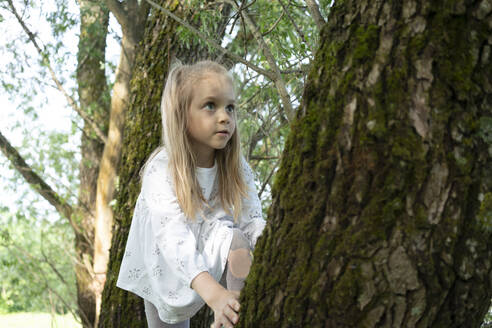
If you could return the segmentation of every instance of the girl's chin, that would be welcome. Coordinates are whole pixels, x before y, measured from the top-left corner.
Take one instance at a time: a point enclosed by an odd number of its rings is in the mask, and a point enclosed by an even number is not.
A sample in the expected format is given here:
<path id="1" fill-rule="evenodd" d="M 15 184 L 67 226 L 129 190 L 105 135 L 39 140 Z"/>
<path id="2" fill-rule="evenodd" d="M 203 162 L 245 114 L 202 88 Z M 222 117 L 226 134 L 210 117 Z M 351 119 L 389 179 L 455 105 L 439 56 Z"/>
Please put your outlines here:
<path id="1" fill-rule="evenodd" d="M 225 145 L 220 145 L 222 146 L 213 147 L 217 150 L 221 150 L 224 149 L 227 145 L 226 143 Z"/>
<path id="2" fill-rule="evenodd" d="M 225 142 L 216 144 L 216 146 L 214 148 L 218 150 L 221 149 L 223 149 L 228 145 L 229 141 Z"/>

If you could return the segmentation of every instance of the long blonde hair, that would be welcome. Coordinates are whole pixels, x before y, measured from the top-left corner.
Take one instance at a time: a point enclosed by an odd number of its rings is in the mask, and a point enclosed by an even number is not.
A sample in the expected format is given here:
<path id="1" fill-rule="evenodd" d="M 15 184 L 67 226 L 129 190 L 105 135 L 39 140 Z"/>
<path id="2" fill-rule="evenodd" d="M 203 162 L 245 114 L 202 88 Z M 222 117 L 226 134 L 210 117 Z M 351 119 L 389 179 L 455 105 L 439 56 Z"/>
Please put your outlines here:
<path id="1" fill-rule="evenodd" d="M 175 63 L 169 72 L 163 93 L 161 104 L 162 132 L 162 143 L 147 160 L 147 164 L 156 153 L 165 148 L 169 156 L 169 170 L 171 174 L 177 199 L 180 206 L 184 213 L 189 219 L 194 220 L 198 211 L 203 215 L 203 205 L 209 207 L 204 197 L 195 174 L 197 163 L 196 157 L 192 150 L 187 128 L 193 85 L 208 73 L 224 74 L 232 80 L 227 70 L 221 65 L 212 61 L 204 60 L 191 65 L 183 65 L 179 63 Z M 223 208 L 227 214 L 232 216 L 237 223 L 242 206 L 242 196 L 247 196 L 247 188 L 240 168 L 241 162 L 241 151 L 239 131 L 236 123 L 235 130 L 225 148 L 215 150 L 217 165 L 219 195 Z"/>

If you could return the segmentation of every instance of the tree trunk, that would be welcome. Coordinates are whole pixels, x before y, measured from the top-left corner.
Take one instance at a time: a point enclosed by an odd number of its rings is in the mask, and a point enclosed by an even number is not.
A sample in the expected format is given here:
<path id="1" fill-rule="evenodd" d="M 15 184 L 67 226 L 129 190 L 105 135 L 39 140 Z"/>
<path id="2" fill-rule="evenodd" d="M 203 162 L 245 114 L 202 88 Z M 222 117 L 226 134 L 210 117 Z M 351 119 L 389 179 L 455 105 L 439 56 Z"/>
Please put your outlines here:
<path id="1" fill-rule="evenodd" d="M 490 6 L 487 1 L 466 2 L 422 1 L 365 1 L 336 1 L 321 35 L 321 43 L 308 78 L 302 104 L 292 125 L 274 185 L 267 227 L 257 244 L 254 262 L 241 297 L 240 327 L 479 327 L 489 307 L 491 296 L 491 268 L 492 156 L 489 131 L 492 106 Z"/>
<path id="2" fill-rule="evenodd" d="M 75 266 L 77 285 L 77 296 L 79 311 L 84 327 L 93 327 L 96 316 L 95 309 L 96 292 L 95 276 L 92 269 L 93 257 L 94 222 L 96 187 L 100 160 L 104 146 L 89 126 L 85 124 L 83 130 L 81 144 L 81 155 L 82 159 L 79 167 L 80 185 L 79 197 L 76 216 L 76 221 L 80 228 L 80 232 L 75 231 L 75 248 L 78 262 Z M 103 9 L 98 1 L 83 0 L 79 3 L 81 20 L 78 56 L 77 79 L 79 97 L 81 110 L 85 111 L 93 121 L 98 123 L 100 129 L 106 132 L 109 119 L 108 93 L 104 68 L 100 63 L 105 61 L 105 53 L 107 29 L 109 15 L 107 9 Z"/>
<path id="3" fill-rule="evenodd" d="M 101 312 L 99 320 L 99 327 L 146 327 L 145 316 L 142 299 L 115 286 L 132 217 L 134 205 L 140 189 L 140 182 L 139 171 L 148 156 L 159 144 L 161 131 L 160 100 L 168 65 L 168 53 L 174 41 L 173 36 L 176 24 L 158 11 L 153 10 L 146 29 L 141 50 L 137 55 L 131 86 L 133 90 L 130 106 L 126 115 L 119 181 L 120 188 L 117 193 L 117 202 L 114 214 L 113 236 L 111 246 L 106 282 L 103 294 Z"/>
<path id="4" fill-rule="evenodd" d="M 135 63 L 136 47 L 141 40 L 143 32 L 143 26 L 148 14 L 148 10 L 142 10 L 143 4 L 138 7 L 127 6 L 127 18 L 122 26 L 123 35 L 121 45 L 120 61 L 116 71 L 114 85 L 112 90 L 110 118 L 107 139 L 101 159 L 101 163 L 97 181 L 96 212 L 94 227 L 94 272 L 96 276 L 97 287 L 96 298 L 96 319 L 95 326 L 97 326 L 100 312 L 102 293 L 106 279 L 106 272 L 109 259 L 109 251 L 111 243 L 111 231 L 113 223 L 113 211 L 111 202 L 114 198 L 116 186 L 117 171 L 121 153 L 125 117 L 130 101 L 130 83 Z"/>

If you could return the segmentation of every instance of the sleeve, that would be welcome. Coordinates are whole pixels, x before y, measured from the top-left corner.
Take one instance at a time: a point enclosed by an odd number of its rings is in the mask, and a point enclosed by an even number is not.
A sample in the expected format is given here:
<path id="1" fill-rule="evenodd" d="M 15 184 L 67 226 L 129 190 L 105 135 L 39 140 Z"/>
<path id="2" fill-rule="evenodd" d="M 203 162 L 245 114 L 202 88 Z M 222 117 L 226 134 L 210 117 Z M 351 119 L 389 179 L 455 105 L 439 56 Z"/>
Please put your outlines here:
<path id="1" fill-rule="evenodd" d="M 248 189 L 248 198 L 243 198 L 242 208 L 239 223 L 239 227 L 244 233 L 249 240 L 251 249 L 254 249 L 257 239 L 262 233 L 266 223 L 262 215 L 262 208 L 260 200 L 258 196 L 255 184 L 253 171 L 242 155 L 241 157 L 242 172 Z"/>
<path id="2" fill-rule="evenodd" d="M 167 161 L 156 156 L 149 164 L 144 173 L 142 185 L 142 193 L 148 207 L 152 231 L 156 239 L 159 250 L 169 268 L 184 285 L 191 287 L 192 280 L 200 273 L 208 270 L 204 257 L 197 249 L 197 241 L 185 214 L 183 213 L 175 195 L 172 181 L 168 173 Z"/>

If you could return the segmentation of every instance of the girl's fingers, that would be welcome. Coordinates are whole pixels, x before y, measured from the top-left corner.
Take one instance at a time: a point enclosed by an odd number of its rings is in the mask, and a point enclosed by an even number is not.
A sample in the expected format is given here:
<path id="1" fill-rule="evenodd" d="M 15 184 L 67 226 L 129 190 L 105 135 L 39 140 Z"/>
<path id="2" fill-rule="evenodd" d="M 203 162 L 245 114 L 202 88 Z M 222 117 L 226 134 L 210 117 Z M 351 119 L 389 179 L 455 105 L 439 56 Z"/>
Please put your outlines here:
<path id="1" fill-rule="evenodd" d="M 214 323 L 214 328 L 233 328 L 234 326 L 232 322 L 224 315 L 220 317 L 219 320 Z"/>
<path id="2" fill-rule="evenodd" d="M 235 311 L 238 312 L 240 309 L 240 304 L 237 300 L 233 299 L 229 299 L 228 301 L 228 305 Z"/>
<path id="3" fill-rule="evenodd" d="M 238 314 L 230 307 L 228 306 L 224 311 L 225 316 L 234 324 L 235 324 L 238 322 L 239 318 Z"/>

